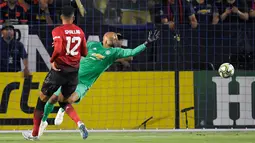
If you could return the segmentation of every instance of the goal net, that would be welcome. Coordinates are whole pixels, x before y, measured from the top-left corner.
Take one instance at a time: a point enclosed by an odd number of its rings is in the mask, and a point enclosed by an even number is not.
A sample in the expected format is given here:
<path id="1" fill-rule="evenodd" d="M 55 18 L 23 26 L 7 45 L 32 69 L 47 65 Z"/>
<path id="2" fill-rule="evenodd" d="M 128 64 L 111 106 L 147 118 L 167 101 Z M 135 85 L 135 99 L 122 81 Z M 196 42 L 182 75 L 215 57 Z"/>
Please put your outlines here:
<path id="1" fill-rule="evenodd" d="M 60 13 L 62 5 L 69 4 L 76 8 L 76 16 L 75 23 L 83 29 L 88 41 L 101 41 L 105 32 L 112 31 L 122 34 L 123 48 L 134 48 L 146 41 L 150 30 L 157 29 L 161 31 L 160 39 L 151 45 L 144 51 L 125 64 L 116 62 L 104 73 L 99 78 L 79 104 L 74 104 L 73 106 L 88 129 L 99 130 L 159 130 L 163 131 L 167 129 L 207 129 L 222 128 L 226 129 L 237 128 L 255 128 L 254 91 L 254 83 L 255 79 L 253 54 L 255 43 L 255 29 L 253 17 L 245 21 L 245 14 L 235 22 L 222 21 L 220 16 L 225 5 L 221 2 L 204 4 L 207 9 L 202 9 L 196 1 L 184 1 L 180 4 L 167 4 L 158 0 L 133 0 L 128 2 L 124 0 L 94 0 L 52 1 L 48 1 L 49 15 L 43 13 L 37 1 L 28 2 L 21 4 L 27 15 L 28 23 L 22 24 L 13 22 L 15 29 L 15 39 L 23 43 L 28 55 L 28 64 L 31 76 L 23 78 L 23 72 L 7 70 L 9 66 L 2 63 L 15 55 L 1 54 L 0 93 L 0 130 L 25 130 L 32 129 L 33 121 L 33 114 L 43 81 L 50 68 L 49 60 L 53 50 L 51 31 L 57 26 L 61 24 Z M 64 121 L 60 126 L 54 126 L 54 119 L 59 108 L 58 103 L 49 117 L 47 130 L 74 130 L 78 126 L 65 114 Z M 226 62 L 231 64 L 236 68 L 234 76 L 226 79 L 220 77 L 217 72 L 219 66 Z M 219 21 L 213 25 L 211 20 L 212 16 L 218 16 Z M 218 14 L 203 10 L 213 10 L 218 6 Z M 194 13 L 187 12 L 187 7 L 193 6 Z M 251 8 L 252 2 L 247 1 L 247 7 Z M 11 54 L 20 55 L 12 49 Z M 174 13 L 173 8 L 177 8 L 178 14 Z M 22 59 L 20 63 L 23 70 L 24 66 Z M 181 8 L 185 11 L 179 13 Z M 43 14 L 37 13 L 38 9 Z M 2 13 L 7 12 L 0 9 Z M 170 21 L 175 22 L 173 26 Z M 172 15 L 175 19 L 171 20 Z M 198 25 L 194 24 L 197 20 Z"/>

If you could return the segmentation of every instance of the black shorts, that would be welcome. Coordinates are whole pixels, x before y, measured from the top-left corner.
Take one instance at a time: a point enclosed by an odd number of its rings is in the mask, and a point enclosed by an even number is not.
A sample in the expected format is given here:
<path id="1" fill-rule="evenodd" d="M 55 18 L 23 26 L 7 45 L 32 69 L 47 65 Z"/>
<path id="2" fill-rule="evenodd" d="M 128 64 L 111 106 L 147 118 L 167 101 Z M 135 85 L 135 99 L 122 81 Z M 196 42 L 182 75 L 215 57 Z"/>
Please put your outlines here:
<path id="1" fill-rule="evenodd" d="M 78 73 L 77 71 L 73 72 L 66 72 L 56 71 L 51 69 L 47 75 L 43 83 L 41 91 L 43 94 L 49 97 L 50 97 L 54 94 L 53 93 L 57 91 L 60 86 L 62 86 L 61 91 L 64 97 L 67 98 L 71 96 L 71 95 L 75 90 L 77 86 L 78 82 Z"/>

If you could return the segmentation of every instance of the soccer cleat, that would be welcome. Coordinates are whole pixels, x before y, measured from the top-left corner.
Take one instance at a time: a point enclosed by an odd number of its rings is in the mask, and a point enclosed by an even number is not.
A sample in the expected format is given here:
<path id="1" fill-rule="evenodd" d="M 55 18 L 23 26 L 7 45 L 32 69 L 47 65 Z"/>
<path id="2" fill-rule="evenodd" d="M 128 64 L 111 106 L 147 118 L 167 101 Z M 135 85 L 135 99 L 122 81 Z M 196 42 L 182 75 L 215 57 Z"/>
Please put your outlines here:
<path id="1" fill-rule="evenodd" d="M 60 107 L 57 114 L 57 115 L 54 121 L 55 126 L 56 125 L 60 125 L 63 121 L 63 119 L 65 112 L 64 110 L 64 113 Z"/>
<path id="2" fill-rule="evenodd" d="M 23 137 L 27 140 L 35 141 L 40 139 L 39 138 L 38 136 L 32 136 L 32 133 L 27 131 L 26 132 L 22 132 Z"/>
<path id="3" fill-rule="evenodd" d="M 78 121 L 78 125 L 80 132 L 81 136 L 84 140 L 88 137 L 88 133 L 87 129 L 84 124 L 85 123 L 79 122 Z"/>
<path id="4" fill-rule="evenodd" d="M 42 120 L 39 128 L 39 132 L 38 135 L 39 137 L 42 136 L 44 131 L 48 125 L 48 122 L 46 121 L 43 122 Z"/>

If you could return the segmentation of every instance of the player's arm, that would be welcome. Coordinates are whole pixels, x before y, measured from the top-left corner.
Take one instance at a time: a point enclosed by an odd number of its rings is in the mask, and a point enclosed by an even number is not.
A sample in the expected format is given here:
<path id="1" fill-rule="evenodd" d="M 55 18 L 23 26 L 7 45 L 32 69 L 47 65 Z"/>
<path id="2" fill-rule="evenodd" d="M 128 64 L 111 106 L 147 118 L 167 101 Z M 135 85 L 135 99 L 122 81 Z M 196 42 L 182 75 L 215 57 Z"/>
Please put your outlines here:
<path id="1" fill-rule="evenodd" d="M 249 11 L 248 9 L 247 2 L 245 1 L 240 1 L 240 4 L 238 6 L 238 7 L 237 7 L 233 7 L 232 10 L 232 11 L 238 15 L 240 19 L 244 20 L 248 20 L 249 18 L 249 13 L 248 15 Z M 242 10 L 240 10 L 237 8 L 240 7 L 242 7 Z"/>
<path id="2" fill-rule="evenodd" d="M 197 19 L 195 15 L 195 11 L 191 2 L 187 1 L 184 1 L 184 2 L 186 6 L 186 10 L 185 8 L 187 15 L 189 15 L 189 19 L 191 27 L 193 28 L 197 28 L 198 24 Z"/>
<path id="3" fill-rule="evenodd" d="M 87 56 L 88 51 L 87 48 L 86 44 L 87 46 L 87 44 L 85 36 L 84 36 L 81 47 L 81 56 L 85 56 L 83 57 Z"/>
<path id="4" fill-rule="evenodd" d="M 145 44 L 142 44 L 140 45 L 134 49 L 124 49 L 120 48 L 116 49 L 118 50 L 117 54 L 118 52 L 117 56 L 117 59 L 124 58 L 132 56 L 135 56 L 145 50 L 146 46 Z"/>
<path id="5" fill-rule="evenodd" d="M 118 59 L 123 58 L 132 57 L 137 55 L 143 51 L 144 51 L 148 44 L 149 44 L 155 41 L 159 38 L 160 32 L 156 30 L 154 32 L 150 31 L 149 34 L 148 38 L 145 42 L 134 49 L 126 49 L 118 48 L 117 51 L 118 49 L 117 53 L 117 57 L 116 58 Z"/>
<path id="6" fill-rule="evenodd" d="M 123 65 L 127 63 L 128 63 L 128 62 L 133 60 L 133 57 L 129 57 L 125 58 L 118 59 L 114 62 L 119 62 L 123 64 Z"/>
<path id="7" fill-rule="evenodd" d="M 213 2 L 213 9 L 212 7 L 213 13 L 213 17 L 212 24 L 218 24 L 219 20 L 219 12 L 217 6 L 216 7 L 215 2 Z"/>
<path id="8" fill-rule="evenodd" d="M 54 50 L 51 58 L 50 61 L 52 64 L 55 60 L 60 54 L 62 50 L 62 44 L 63 40 L 60 32 L 55 29 L 55 30 L 52 31 L 53 42 Z"/>
<path id="9" fill-rule="evenodd" d="M 29 74 L 28 63 L 28 55 L 23 44 L 20 42 L 19 43 L 19 52 L 21 59 L 22 57 L 24 68 L 24 77 L 28 77 L 30 73 Z"/>

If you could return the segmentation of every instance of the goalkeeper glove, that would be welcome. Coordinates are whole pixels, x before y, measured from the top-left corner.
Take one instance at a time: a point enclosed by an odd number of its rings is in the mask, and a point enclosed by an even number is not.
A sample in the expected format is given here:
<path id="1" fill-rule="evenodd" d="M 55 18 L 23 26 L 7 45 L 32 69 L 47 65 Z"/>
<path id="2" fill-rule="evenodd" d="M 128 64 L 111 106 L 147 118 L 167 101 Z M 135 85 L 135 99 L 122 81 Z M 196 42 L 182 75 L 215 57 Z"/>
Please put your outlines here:
<path id="1" fill-rule="evenodd" d="M 144 44 L 147 45 L 159 39 L 160 33 L 160 31 L 156 30 L 152 31 L 154 32 L 150 31 L 149 34 L 149 35 L 147 39 Z"/>

